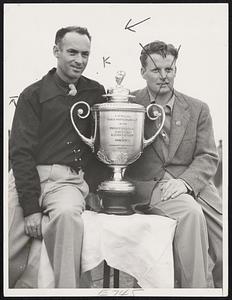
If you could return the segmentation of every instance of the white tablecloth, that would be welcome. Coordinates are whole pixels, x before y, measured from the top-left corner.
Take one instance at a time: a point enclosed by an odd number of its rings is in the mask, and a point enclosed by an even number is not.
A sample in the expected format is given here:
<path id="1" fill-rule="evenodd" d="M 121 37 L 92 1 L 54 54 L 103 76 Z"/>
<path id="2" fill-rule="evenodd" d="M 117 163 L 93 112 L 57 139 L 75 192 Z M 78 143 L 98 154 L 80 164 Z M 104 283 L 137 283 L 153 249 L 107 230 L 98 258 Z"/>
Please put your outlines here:
<path id="1" fill-rule="evenodd" d="M 172 243 L 176 224 L 175 220 L 161 216 L 136 214 L 128 216 L 121 216 L 101 214 L 89 211 L 83 212 L 84 228 L 84 233 L 82 257 L 82 270 L 85 272 L 94 268 L 105 259 L 109 266 L 116 268 L 129 274 L 137 279 L 139 285 L 143 288 L 170 288 L 174 286 L 174 275 L 173 260 Z M 49 261 L 44 243 L 42 244 L 38 284 L 38 288 L 50 288 L 54 287 L 54 278 L 52 269 Z"/>

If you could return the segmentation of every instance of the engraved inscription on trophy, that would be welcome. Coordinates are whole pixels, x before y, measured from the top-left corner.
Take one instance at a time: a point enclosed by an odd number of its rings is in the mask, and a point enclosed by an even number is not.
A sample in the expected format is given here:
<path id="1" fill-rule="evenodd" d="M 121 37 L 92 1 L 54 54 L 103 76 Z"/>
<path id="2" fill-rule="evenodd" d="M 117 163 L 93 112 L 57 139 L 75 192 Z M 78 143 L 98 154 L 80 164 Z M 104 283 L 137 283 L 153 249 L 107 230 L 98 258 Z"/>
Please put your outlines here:
<path id="1" fill-rule="evenodd" d="M 141 124 L 143 117 L 143 113 L 139 116 L 135 113 L 130 113 L 126 111 L 114 111 L 110 112 L 101 112 L 100 115 L 101 120 L 100 125 L 99 131 L 105 134 L 100 134 L 100 148 L 97 153 L 98 158 L 111 157 L 104 162 L 108 164 L 113 164 L 122 165 L 129 164 L 131 159 L 132 160 L 142 152 L 141 141 L 141 135 L 135 134 L 142 130 L 138 127 L 142 125 Z"/>

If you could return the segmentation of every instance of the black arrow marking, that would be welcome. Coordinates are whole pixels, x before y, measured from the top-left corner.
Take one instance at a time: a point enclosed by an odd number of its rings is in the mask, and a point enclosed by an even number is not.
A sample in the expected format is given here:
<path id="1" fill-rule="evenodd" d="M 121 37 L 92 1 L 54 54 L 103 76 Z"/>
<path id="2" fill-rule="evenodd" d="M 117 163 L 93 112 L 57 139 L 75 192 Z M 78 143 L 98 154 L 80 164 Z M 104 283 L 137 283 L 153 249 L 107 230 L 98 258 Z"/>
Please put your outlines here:
<path id="1" fill-rule="evenodd" d="M 15 106 L 15 108 L 17 104 L 16 103 L 16 99 L 18 99 L 18 96 L 13 96 L 9 97 L 10 99 L 9 106 L 12 102 Z"/>
<path id="2" fill-rule="evenodd" d="M 128 27 L 129 23 L 133 20 L 131 19 L 129 20 L 124 29 L 126 30 L 127 29 L 133 32 L 137 32 L 135 30 L 131 29 L 132 27 L 137 26 L 137 25 L 142 23 L 146 21 L 152 17 L 149 17 L 139 22 L 129 26 Z"/>
<path id="3" fill-rule="evenodd" d="M 110 57 L 105 58 L 104 56 L 103 59 L 103 64 L 105 69 L 106 64 L 111 64 L 111 62 L 107 61 Z"/>

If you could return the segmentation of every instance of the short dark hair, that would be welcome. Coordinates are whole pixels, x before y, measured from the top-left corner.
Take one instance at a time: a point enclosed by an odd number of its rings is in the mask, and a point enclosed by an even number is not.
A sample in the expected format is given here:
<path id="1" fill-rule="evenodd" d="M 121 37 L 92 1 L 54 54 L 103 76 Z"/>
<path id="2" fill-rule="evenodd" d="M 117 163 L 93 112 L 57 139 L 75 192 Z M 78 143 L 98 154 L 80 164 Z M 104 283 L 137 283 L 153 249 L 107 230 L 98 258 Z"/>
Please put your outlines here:
<path id="1" fill-rule="evenodd" d="M 167 44 L 161 41 L 157 41 L 159 40 L 152 42 L 144 46 L 141 52 L 140 57 L 141 66 L 146 67 L 146 61 L 148 56 L 155 53 L 161 55 L 162 57 L 166 57 L 167 54 L 173 55 L 176 60 L 178 56 L 178 50 L 171 44 Z"/>
<path id="2" fill-rule="evenodd" d="M 82 35 L 87 35 L 87 36 L 91 42 L 91 37 L 87 29 L 88 28 L 83 27 L 73 26 L 67 26 L 69 27 L 62 28 L 57 31 L 55 38 L 55 44 L 58 45 L 61 41 L 65 35 L 66 33 L 70 32 L 74 32 L 78 33 Z"/>

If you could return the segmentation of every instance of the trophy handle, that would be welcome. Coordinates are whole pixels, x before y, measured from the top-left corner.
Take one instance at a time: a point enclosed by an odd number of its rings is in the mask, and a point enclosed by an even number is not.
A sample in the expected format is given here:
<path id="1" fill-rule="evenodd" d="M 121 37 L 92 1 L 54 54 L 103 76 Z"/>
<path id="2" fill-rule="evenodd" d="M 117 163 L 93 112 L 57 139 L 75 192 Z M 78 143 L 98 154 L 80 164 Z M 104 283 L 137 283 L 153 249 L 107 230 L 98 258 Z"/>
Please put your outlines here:
<path id="1" fill-rule="evenodd" d="M 85 137 L 79 130 L 76 125 L 73 118 L 73 112 L 77 105 L 85 105 L 87 108 L 87 112 L 85 115 L 82 108 L 78 108 L 77 111 L 77 116 L 82 119 L 84 119 L 88 117 L 90 113 L 90 108 L 89 104 L 83 101 L 79 101 L 72 106 L 70 111 L 71 121 L 73 126 L 83 142 L 86 143 L 94 152 L 94 144 L 96 136 L 97 126 L 97 121 L 95 116 L 94 120 L 95 118 L 94 131 L 94 136 L 90 138 Z"/>
<path id="2" fill-rule="evenodd" d="M 147 115 L 150 120 L 157 120 L 162 114 L 162 122 L 157 132 L 150 138 L 146 140 L 147 139 L 144 139 L 143 144 L 143 148 L 144 148 L 151 144 L 155 139 L 162 129 L 164 124 L 165 118 L 165 112 L 162 106 L 154 103 L 148 105 L 146 111 Z M 161 114 L 158 110 L 154 110 L 153 112 L 153 116 L 149 113 L 149 109 L 152 107 L 157 107 L 161 110 Z"/>

